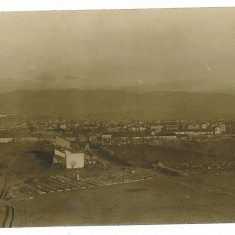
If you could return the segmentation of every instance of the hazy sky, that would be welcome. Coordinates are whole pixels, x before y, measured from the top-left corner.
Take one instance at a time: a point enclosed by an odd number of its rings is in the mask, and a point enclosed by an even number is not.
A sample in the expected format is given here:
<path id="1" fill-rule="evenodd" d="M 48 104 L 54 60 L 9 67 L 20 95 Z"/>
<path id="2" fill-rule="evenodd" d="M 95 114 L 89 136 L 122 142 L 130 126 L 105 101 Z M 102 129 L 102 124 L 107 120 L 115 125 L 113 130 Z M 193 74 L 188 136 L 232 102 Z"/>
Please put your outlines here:
<path id="1" fill-rule="evenodd" d="M 209 9 L 167 9 L 145 10 L 116 10 L 60 12 L 34 12 L 12 13 L 0 13 L 0 86 L 4 89 L 8 90 L 24 86 L 27 88 L 36 86 L 41 87 L 79 87 L 88 85 L 95 86 L 153 84 L 174 80 L 204 80 L 222 82 L 227 81 L 234 86 L 235 68 L 235 8 L 213 8 Z"/>

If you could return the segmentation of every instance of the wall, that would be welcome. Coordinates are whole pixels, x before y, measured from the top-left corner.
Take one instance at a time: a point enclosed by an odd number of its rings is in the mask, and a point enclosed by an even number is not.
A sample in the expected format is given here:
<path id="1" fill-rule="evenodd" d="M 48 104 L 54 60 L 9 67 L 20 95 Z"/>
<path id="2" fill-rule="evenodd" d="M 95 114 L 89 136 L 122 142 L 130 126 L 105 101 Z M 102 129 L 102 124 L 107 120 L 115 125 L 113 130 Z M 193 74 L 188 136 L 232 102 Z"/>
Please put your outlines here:
<path id="1" fill-rule="evenodd" d="M 84 166 L 84 153 L 67 153 L 66 156 L 66 168 L 83 168 Z"/>
<path id="2" fill-rule="evenodd" d="M 15 142 L 38 142 L 39 140 L 39 138 L 37 137 L 18 137 L 20 138 L 15 138 Z"/>
<path id="3" fill-rule="evenodd" d="M 0 143 L 8 143 L 13 142 L 13 138 L 0 138 Z"/>
<path id="4" fill-rule="evenodd" d="M 53 164 L 60 163 L 64 165 L 65 165 L 65 164 L 66 160 L 65 162 L 66 157 L 64 153 L 57 150 L 55 150 L 53 160 Z"/>

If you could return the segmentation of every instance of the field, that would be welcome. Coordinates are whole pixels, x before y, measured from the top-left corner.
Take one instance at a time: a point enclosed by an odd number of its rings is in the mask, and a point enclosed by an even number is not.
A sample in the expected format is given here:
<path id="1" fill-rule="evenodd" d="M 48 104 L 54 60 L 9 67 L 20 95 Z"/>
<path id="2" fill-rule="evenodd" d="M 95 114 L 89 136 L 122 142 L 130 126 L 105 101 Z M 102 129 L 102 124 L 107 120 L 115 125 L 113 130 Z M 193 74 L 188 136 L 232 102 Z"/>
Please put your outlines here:
<path id="1" fill-rule="evenodd" d="M 234 222 L 235 193 L 234 188 L 235 180 L 234 176 L 217 176 L 214 178 L 208 177 L 207 179 L 197 178 L 192 178 L 182 179 L 159 175 L 158 179 L 133 183 L 103 187 L 51 194 L 41 195 L 34 199 L 20 202 L 14 202 L 18 217 L 15 222 L 15 226 L 48 226 L 69 225 L 132 224 L 145 224 L 184 223 Z"/>
<path id="2" fill-rule="evenodd" d="M 189 163 L 190 159 L 187 155 L 187 153 L 179 150 L 175 150 L 162 148 L 158 147 L 145 145 L 146 146 L 140 145 L 136 145 L 138 146 L 118 146 L 108 147 L 116 153 L 123 154 L 124 158 L 128 160 L 131 164 L 136 165 L 140 167 L 147 167 L 152 163 L 156 161 L 160 161 L 164 164 L 169 166 L 172 167 L 179 164 L 184 164 L 188 161 Z"/>
<path id="3" fill-rule="evenodd" d="M 53 148 L 49 145 L 51 144 L 43 143 L 11 143 L 7 144 L 0 144 L 0 169 L 1 167 L 0 173 L 4 173 L 12 175 L 20 176 L 37 175 L 43 173 L 44 170 L 48 171 L 49 167 L 51 166 L 53 154 Z"/>
<path id="4" fill-rule="evenodd" d="M 182 223 L 197 223 L 234 222 L 235 214 L 234 210 L 235 206 L 235 177 L 234 173 L 217 175 L 203 175 L 199 176 L 191 175 L 187 177 L 179 177 L 162 174 L 154 170 L 150 170 L 155 176 L 151 178 L 134 182 L 129 181 L 121 183 L 117 182 L 117 177 L 113 179 L 115 172 L 126 172 L 127 178 L 134 180 L 138 174 L 141 164 L 134 168 L 127 167 L 124 169 L 112 163 L 107 170 L 83 169 L 80 174 L 85 180 L 89 175 L 93 175 L 93 182 L 95 182 L 95 176 L 100 177 L 104 182 L 113 180 L 119 184 L 79 188 L 75 190 L 66 191 L 41 194 L 32 193 L 32 197 L 9 197 L 10 188 L 18 186 L 22 183 L 29 184 L 36 179 L 40 180 L 50 176 L 62 175 L 68 174 L 73 175 L 73 171 L 68 171 L 58 168 L 50 168 L 52 146 L 48 145 L 34 144 L 17 144 L 13 143 L 0 146 L 0 163 L 5 167 L 0 178 L 0 217 L 3 221 L 0 221 L 2 227 L 46 226 L 81 225 L 149 224 Z M 164 156 L 159 153 L 158 160 L 164 161 Z M 140 171 L 148 172 L 147 168 Z"/>
<path id="5" fill-rule="evenodd" d="M 202 153 L 196 152 L 192 152 L 190 153 L 186 151 L 163 147 L 151 146 L 145 145 L 147 146 L 136 145 L 138 146 L 115 146 L 109 147 L 109 149 L 120 156 L 123 156 L 126 161 L 131 163 L 131 165 L 142 167 L 150 167 L 151 163 L 153 163 L 157 161 L 161 161 L 164 165 L 170 167 L 183 170 L 189 170 L 188 166 L 189 167 L 208 167 L 212 168 L 216 165 L 219 164 L 220 169 L 225 168 L 224 171 L 234 171 L 235 159 L 233 156 L 222 156 L 218 157 L 212 154 L 211 155 L 207 155 L 206 159 Z"/>

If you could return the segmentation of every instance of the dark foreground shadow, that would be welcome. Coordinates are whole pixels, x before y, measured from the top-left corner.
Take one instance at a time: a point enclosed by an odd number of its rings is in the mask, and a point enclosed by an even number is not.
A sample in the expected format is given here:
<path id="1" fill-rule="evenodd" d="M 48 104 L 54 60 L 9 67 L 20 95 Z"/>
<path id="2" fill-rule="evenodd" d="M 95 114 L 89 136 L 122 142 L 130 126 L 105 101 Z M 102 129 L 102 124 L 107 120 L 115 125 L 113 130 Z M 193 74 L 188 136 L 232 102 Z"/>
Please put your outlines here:
<path id="1" fill-rule="evenodd" d="M 51 167 L 53 162 L 53 158 L 54 152 L 52 151 L 34 151 L 35 154 L 36 152 L 36 157 L 39 161 L 41 166 L 46 167 Z"/>

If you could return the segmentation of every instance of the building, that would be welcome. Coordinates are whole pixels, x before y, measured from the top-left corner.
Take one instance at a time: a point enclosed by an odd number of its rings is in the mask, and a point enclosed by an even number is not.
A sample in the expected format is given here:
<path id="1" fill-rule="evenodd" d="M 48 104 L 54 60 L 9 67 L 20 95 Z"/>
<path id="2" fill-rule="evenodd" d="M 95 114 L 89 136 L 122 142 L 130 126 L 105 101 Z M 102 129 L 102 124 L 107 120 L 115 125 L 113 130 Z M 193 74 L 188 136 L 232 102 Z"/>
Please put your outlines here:
<path id="1" fill-rule="evenodd" d="M 222 134 L 222 129 L 221 131 L 220 127 L 216 126 L 214 130 L 214 134 L 218 134 L 216 135 L 221 134 Z"/>
<path id="2" fill-rule="evenodd" d="M 188 126 L 188 129 L 191 130 L 200 129 L 200 125 L 198 123 L 192 122 L 194 123 L 190 123 Z"/>
<path id="3" fill-rule="evenodd" d="M 226 132 L 226 128 L 225 124 L 221 123 L 216 123 L 211 126 L 213 127 L 219 127 L 221 131 L 221 133 L 225 133 Z"/>
<path id="4" fill-rule="evenodd" d="M 207 129 L 210 125 L 210 123 L 208 122 L 204 122 L 204 124 L 203 122 L 201 126 L 202 128 L 203 129 Z"/>
<path id="5" fill-rule="evenodd" d="M 186 129 L 188 130 L 183 129 L 185 130 L 176 131 L 175 133 L 178 135 L 210 135 L 214 134 L 213 130 L 207 129 Z"/>
<path id="6" fill-rule="evenodd" d="M 60 164 L 64 165 L 67 169 L 76 168 L 83 168 L 84 166 L 85 161 L 84 158 L 84 152 L 77 152 L 73 153 L 67 150 L 60 150 L 60 151 L 55 149 L 53 160 L 53 165 L 56 164 Z"/>
<path id="7" fill-rule="evenodd" d="M 161 132 L 164 126 L 162 125 L 151 125 L 150 129 L 156 132 L 157 133 Z"/>
<path id="8" fill-rule="evenodd" d="M 84 152 L 71 153 L 70 151 L 70 153 L 66 153 L 66 164 L 65 164 L 67 169 L 70 168 L 83 168 L 84 166 L 85 161 L 84 158 Z"/>
<path id="9" fill-rule="evenodd" d="M 71 144 L 70 140 L 60 136 L 56 136 L 55 147 L 53 161 L 53 165 L 56 164 L 60 164 L 64 165 L 67 169 L 74 168 L 83 168 L 85 160 L 84 159 L 84 152 L 72 148 L 72 144 Z"/>
<path id="10" fill-rule="evenodd" d="M 66 124 L 60 124 L 60 128 L 64 130 L 68 127 L 67 126 Z"/>
<path id="11" fill-rule="evenodd" d="M 169 124 L 171 125 L 166 125 L 165 128 L 167 130 L 178 130 L 179 128 L 178 124 Z"/>
<path id="12" fill-rule="evenodd" d="M 106 133 L 107 134 L 102 134 L 101 138 L 102 136 L 102 140 L 111 139 L 112 138 L 112 134 Z"/>

